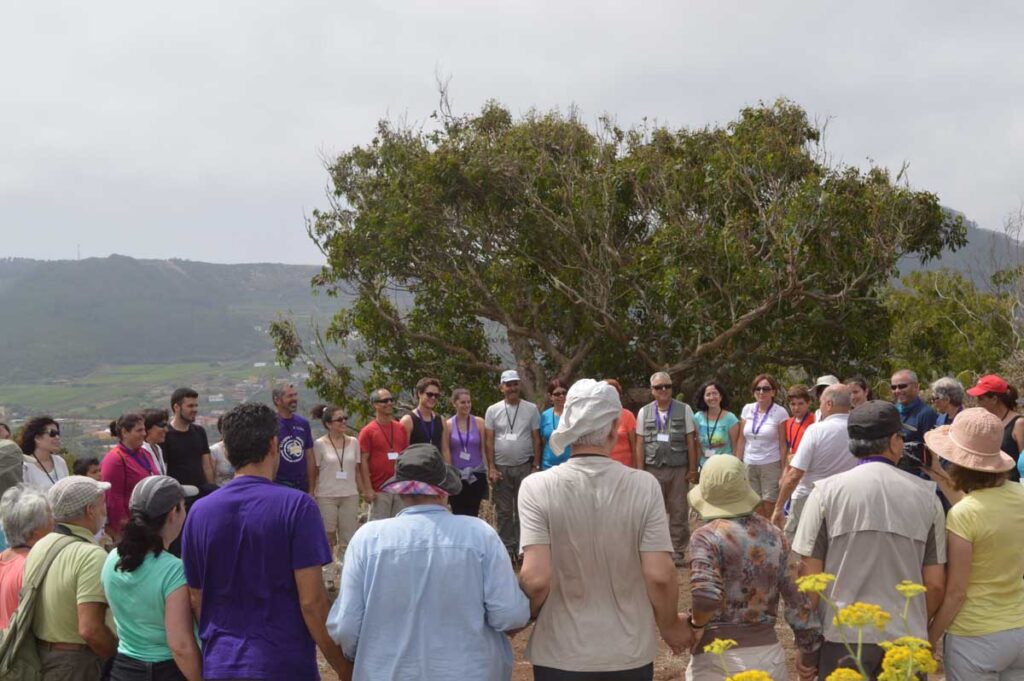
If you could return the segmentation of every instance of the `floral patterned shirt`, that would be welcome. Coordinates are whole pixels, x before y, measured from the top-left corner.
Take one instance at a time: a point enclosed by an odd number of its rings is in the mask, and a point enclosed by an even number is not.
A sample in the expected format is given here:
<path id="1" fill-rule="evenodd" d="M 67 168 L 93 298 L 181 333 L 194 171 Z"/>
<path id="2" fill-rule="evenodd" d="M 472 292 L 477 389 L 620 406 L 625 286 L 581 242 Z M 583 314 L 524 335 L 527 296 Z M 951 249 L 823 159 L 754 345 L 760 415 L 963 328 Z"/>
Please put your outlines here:
<path id="1" fill-rule="evenodd" d="M 753 514 L 742 517 L 712 520 L 694 532 L 690 542 L 691 559 L 690 578 L 694 607 L 701 610 L 716 610 L 706 628 L 702 645 L 716 638 L 733 638 L 742 646 L 766 645 L 778 641 L 774 632 L 780 596 L 786 601 L 785 618 L 794 632 L 797 645 L 803 653 L 812 653 L 820 647 L 821 637 L 820 620 L 805 594 L 798 591 L 795 582 L 795 565 L 789 566 L 790 547 L 782 532 L 763 517 Z"/>

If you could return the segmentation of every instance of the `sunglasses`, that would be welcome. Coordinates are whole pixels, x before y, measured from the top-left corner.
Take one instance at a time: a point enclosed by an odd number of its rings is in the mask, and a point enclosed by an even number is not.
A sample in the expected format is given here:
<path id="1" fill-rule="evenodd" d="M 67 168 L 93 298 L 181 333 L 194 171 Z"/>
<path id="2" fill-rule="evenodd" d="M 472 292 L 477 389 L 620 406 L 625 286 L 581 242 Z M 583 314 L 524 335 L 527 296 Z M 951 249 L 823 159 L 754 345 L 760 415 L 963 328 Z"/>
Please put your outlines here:
<path id="1" fill-rule="evenodd" d="M 908 388 L 910 384 L 906 383 L 901 383 L 899 384 L 891 384 L 890 389 L 894 391 L 897 390 L 904 390 Z"/>
<path id="2" fill-rule="evenodd" d="M 53 429 L 46 431 L 45 434 L 52 438 L 61 436 L 60 435 L 60 431 L 55 429 Z"/>
<path id="3" fill-rule="evenodd" d="M 433 398 L 436 399 L 440 397 L 441 393 L 437 392 L 431 392 L 427 391 L 429 392 L 424 392 L 424 395 L 429 398 Z"/>
<path id="4" fill-rule="evenodd" d="M 672 386 L 671 384 L 658 384 L 660 385 L 655 385 L 651 387 L 653 388 L 651 389 L 660 391 L 663 390 L 669 390 L 673 387 Z"/>
<path id="5" fill-rule="evenodd" d="M 566 395 L 568 391 L 560 390 L 559 391 L 555 391 L 550 394 L 554 397 L 561 397 Z"/>
<path id="6" fill-rule="evenodd" d="M 773 392 L 774 388 L 770 386 L 757 386 L 754 390 L 755 393 L 761 392 L 762 393 Z"/>
<path id="7" fill-rule="evenodd" d="M 154 424 L 155 427 L 163 429 L 167 429 L 169 427 L 169 423 L 166 421 L 162 422 L 161 422 Z"/>
<path id="8" fill-rule="evenodd" d="M 343 417 L 339 417 L 335 418 L 328 422 L 335 423 L 343 423 L 347 422 L 347 418 L 348 417 L 344 416 Z"/>
<path id="9" fill-rule="evenodd" d="M 380 404 L 385 404 L 392 403 L 396 400 L 392 397 L 388 397 L 390 398 L 384 398 L 376 400 L 375 399 L 375 403 Z"/>

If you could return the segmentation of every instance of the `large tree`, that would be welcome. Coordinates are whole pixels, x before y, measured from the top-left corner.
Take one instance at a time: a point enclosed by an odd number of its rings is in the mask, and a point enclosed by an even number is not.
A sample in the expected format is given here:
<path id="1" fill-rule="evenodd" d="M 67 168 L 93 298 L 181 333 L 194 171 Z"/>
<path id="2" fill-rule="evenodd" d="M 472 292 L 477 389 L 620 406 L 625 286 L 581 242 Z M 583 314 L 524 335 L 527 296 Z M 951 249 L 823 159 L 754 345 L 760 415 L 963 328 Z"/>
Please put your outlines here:
<path id="1" fill-rule="evenodd" d="M 332 343 L 348 344 L 372 374 L 370 382 L 409 387 L 422 374 L 492 393 L 500 368 L 516 365 L 529 395 L 539 396 L 547 379 L 586 375 L 616 376 L 631 384 L 665 368 L 684 387 L 713 374 L 743 383 L 759 369 L 799 366 L 810 372 L 882 366 L 890 330 L 880 295 L 901 256 L 914 253 L 925 260 L 965 242 L 962 220 L 942 210 L 934 194 L 912 190 L 903 179 L 875 166 L 865 171 L 829 163 L 820 144 L 820 132 L 796 104 L 782 101 L 741 110 L 737 120 L 725 126 L 681 130 L 648 124 L 624 131 L 607 120 L 589 128 L 575 112 L 530 112 L 517 119 L 497 103 L 488 103 L 477 115 L 453 116 L 443 107 L 428 128 L 382 122 L 370 143 L 349 150 L 330 164 L 331 206 L 315 212 L 307 229 L 329 261 L 313 285 L 332 294 L 349 289 L 356 302 L 339 311 L 315 352 L 307 352 L 287 322 L 274 327 L 283 360 L 306 356 L 313 362 L 312 383 L 323 395 L 339 400 L 364 391 L 347 368 L 326 363 Z"/>

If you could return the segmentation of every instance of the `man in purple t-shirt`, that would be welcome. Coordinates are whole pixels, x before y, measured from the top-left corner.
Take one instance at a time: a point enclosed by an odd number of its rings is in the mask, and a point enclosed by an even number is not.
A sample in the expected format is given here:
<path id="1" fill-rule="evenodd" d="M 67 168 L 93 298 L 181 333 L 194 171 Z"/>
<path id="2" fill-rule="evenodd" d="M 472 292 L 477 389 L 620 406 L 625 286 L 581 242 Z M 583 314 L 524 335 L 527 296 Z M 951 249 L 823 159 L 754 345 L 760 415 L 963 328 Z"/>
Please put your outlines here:
<path id="1" fill-rule="evenodd" d="M 310 422 L 296 413 L 298 406 L 298 392 L 293 384 L 283 383 L 275 386 L 272 391 L 272 400 L 277 412 L 278 434 L 278 450 L 280 457 L 280 465 L 275 482 L 310 493 L 316 488 L 317 468 L 313 454 L 313 440 Z"/>
<path id="2" fill-rule="evenodd" d="M 332 560 L 319 510 L 314 500 L 306 494 L 272 483 L 278 471 L 277 417 L 266 405 L 247 403 L 234 408 L 223 418 L 223 435 L 229 461 L 236 468 L 236 476 L 216 492 L 196 502 L 188 516 L 182 536 L 182 558 L 193 605 L 199 616 L 199 634 L 203 644 L 203 675 L 205 679 L 290 680 L 302 681 L 319 679 L 316 646 L 341 678 L 348 678 L 352 667 L 331 639 L 325 625 L 329 605 L 320 569 Z"/>

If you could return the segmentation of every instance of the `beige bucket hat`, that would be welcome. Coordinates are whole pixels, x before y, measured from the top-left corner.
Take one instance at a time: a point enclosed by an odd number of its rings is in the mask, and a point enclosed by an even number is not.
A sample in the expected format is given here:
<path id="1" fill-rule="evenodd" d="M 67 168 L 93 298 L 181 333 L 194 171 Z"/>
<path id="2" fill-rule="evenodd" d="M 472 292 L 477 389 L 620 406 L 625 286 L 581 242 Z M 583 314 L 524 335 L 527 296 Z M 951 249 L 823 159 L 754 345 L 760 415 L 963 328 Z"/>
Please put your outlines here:
<path id="1" fill-rule="evenodd" d="M 729 454 L 721 454 L 710 457 L 701 470 L 699 485 L 691 490 L 688 495 L 689 504 L 706 520 L 746 515 L 751 513 L 761 502 L 760 496 L 751 488 L 747 478 L 746 465 L 734 456 Z"/>
<path id="2" fill-rule="evenodd" d="M 1004 427 L 1000 419 L 983 408 L 969 408 L 959 413 L 951 425 L 939 427 L 924 434 L 925 444 L 941 458 L 964 468 L 985 472 L 1005 472 L 1014 468 L 1015 462 L 1009 455 L 1001 451 Z"/>

